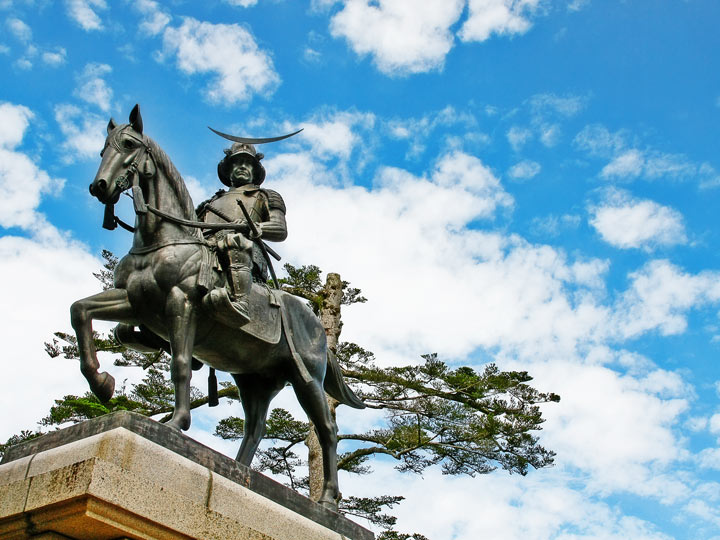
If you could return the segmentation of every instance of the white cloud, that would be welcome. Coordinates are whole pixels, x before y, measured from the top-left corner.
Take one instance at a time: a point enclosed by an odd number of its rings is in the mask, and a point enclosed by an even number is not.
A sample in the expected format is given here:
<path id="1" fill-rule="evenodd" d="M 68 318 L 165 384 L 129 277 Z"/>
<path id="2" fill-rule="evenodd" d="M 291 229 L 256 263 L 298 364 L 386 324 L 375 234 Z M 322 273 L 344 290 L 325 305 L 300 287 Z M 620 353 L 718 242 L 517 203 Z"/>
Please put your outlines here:
<path id="1" fill-rule="evenodd" d="M 29 70 L 31 69 L 33 65 L 31 61 L 29 59 L 25 58 L 21 58 L 17 60 L 16 59 L 15 66 L 20 69 L 25 70 Z"/>
<path id="2" fill-rule="evenodd" d="M 0 391 L 9 404 L 26 400 L 33 406 L 13 408 L 13 414 L 3 417 L 1 441 L 23 429 L 31 429 L 42 414 L 46 414 L 54 400 L 65 394 L 84 394 L 87 390 L 87 384 L 80 373 L 78 363 L 59 358 L 51 359 L 44 351 L 43 342 L 51 340 L 53 331 L 70 331 L 69 307 L 73 301 L 100 291 L 99 285 L 93 278 L 91 272 L 97 272 L 101 266 L 98 260 L 90 256 L 84 247 L 55 233 L 51 239 L 45 240 L 6 236 L 0 237 L 0 293 L 6 306 L 12 306 L 12 316 L 4 318 L 0 330 L 0 337 L 5 345 L 4 360 L 14 376 L 0 379 Z M 18 385 L 18 381 L 32 381 L 32 384 Z"/>
<path id="3" fill-rule="evenodd" d="M 18 227 L 33 231 L 40 229 L 45 225 L 44 217 L 35 211 L 43 194 L 60 192 L 65 180 L 52 178 L 42 170 L 26 155 L 18 150 L 33 114 L 27 107 L 0 102 L 0 226 L 5 228 Z"/>
<path id="4" fill-rule="evenodd" d="M 661 246 L 670 246 L 687 242 L 682 214 L 673 209 L 648 200 L 641 200 L 633 199 L 626 191 L 611 190 L 605 200 L 600 204 L 590 209 L 591 216 L 590 223 L 607 243 L 622 249 L 635 248 L 641 248 L 648 251 Z"/>
<path id="5" fill-rule="evenodd" d="M 532 137 L 532 133 L 529 129 L 517 126 L 512 126 L 508 131 L 506 135 L 509 142 L 513 148 L 514 151 L 519 151 Z"/>
<path id="6" fill-rule="evenodd" d="M 654 368 L 644 375 L 634 376 L 623 376 L 611 369 L 598 365 L 583 365 L 574 361 L 554 361 L 547 365 L 534 367 L 535 385 L 552 389 L 563 397 L 560 406 L 548 408 L 543 412 L 547 419 L 543 441 L 558 453 L 558 465 L 563 469 L 581 471 L 587 478 L 588 487 L 594 491 L 622 491 L 672 499 L 687 493 L 685 487 L 669 478 L 651 483 L 659 468 L 667 466 L 681 457 L 681 443 L 672 429 L 689 405 L 689 394 L 685 384 L 677 374 Z"/>
<path id="7" fill-rule="evenodd" d="M 561 96 L 550 93 L 544 93 L 532 96 L 530 100 L 530 104 L 535 114 L 543 114 L 547 112 L 554 112 L 566 117 L 572 117 L 584 109 L 587 101 L 585 97 L 571 95 Z"/>
<path id="8" fill-rule="evenodd" d="M 632 149 L 624 152 L 616 157 L 608 164 L 603 168 L 600 174 L 606 178 L 636 178 L 642 173 L 645 163 L 643 153 L 636 149 Z"/>
<path id="9" fill-rule="evenodd" d="M 566 483 L 567 477 L 556 469 L 534 472 L 525 477 L 507 475 L 500 472 L 475 478 L 446 476 L 435 470 L 427 471 L 422 477 L 400 473 L 392 469 L 388 462 L 376 466 L 376 475 L 383 479 L 383 493 L 402 493 L 407 499 L 392 512 L 399 517 L 396 530 L 417 532 L 431 538 L 462 540 L 492 539 L 499 540 L 671 540 L 652 524 L 632 516 L 622 515 L 610 505 L 595 501 L 579 487 L 572 488 Z M 378 496 L 377 486 L 365 479 L 343 475 L 340 483 L 361 496 Z M 424 512 L 417 509 L 433 509 Z"/>
<path id="10" fill-rule="evenodd" d="M 469 0 L 469 15 L 459 32 L 459 37 L 464 41 L 486 41 L 492 34 L 505 35 L 523 34 L 529 30 L 531 26 L 529 15 L 534 14 L 540 4 L 540 0 Z"/>
<path id="11" fill-rule="evenodd" d="M 720 434 L 720 413 L 716 413 L 711 416 L 708 423 L 708 428 L 711 433 L 716 434 Z"/>
<path id="12" fill-rule="evenodd" d="M 540 140 L 542 144 L 549 148 L 554 146 L 558 144 L 561 132 L 560 128 L 558 124 L 546 124 L 540 127 Z"/>
<path id="13" fill-rule="evenodd" d="M 54 116 L 65 138 L 62 145 L 67 152 L 63 159 L 68 163 L 78 160 L 84 160 L 96 158 L 103 147 L 106 134 L 107 119 L 81 109 L 76 106 L 68 104 L 59 104 L 54 109 Z"/>
<path id="14" fill-rule="evenodd" d="M 249 7 L 253 6 L 257 4 L 258 0 L 222 0 L 225 2 L 230 5 L 234 6 L 245 7 Z"/>
<path id="15" fill-rule="evenodd" d="M 611 133 L 606 127 L 599 124 L 593 124 L 587 126 L 577 134 L 573 142 L 576 147 L 589 153 L 594 156 L 605 156 L 614 154 L 620 151 L 626 144 L 627 134 L 622 131 Z"/>
<path id="16" fill-rule="evenodd" d="M 352 151 L 361 141 L 360 137 L 353 132 L 353 128 L 361 127 L 366 130 L 373 127 L 375 120 L 374 114 L 366 113 L 336 112 L 331 114 L 321 114 L 299 125 L 303 128 L 302 137 L 311 144 L 313 155 L 321 159 L 328 159 L 334 157 L 346 160 L 350 157 Z"/>
<path id="17" fill-rule="evenodd" d="M 589 5 L 591 0 L 572 0 L 568 2 L 567 9 L 570 11 L 579 11 L 585 7 L 585 6 Z"/>
<path id="18" fill-rule="evenodd" d="M 454 148 L 463 148 L 463 143 L 474 142 L 486 142 L 487 135 L 477 132 L 477 120 L 472 114 L 459 111 L 450 105 L 443 109 L 428 113 L 418 118 L 398 118 L 387 121 L 387 131 L 391 137 L 399 139 L 407 139 L 410 145 L 406 157 L 410 159 L 419 157 L 427 148 L 428 141 L 432 141 L 435 148 L 440 138 L 435 132 L 441 128 L 454 127 L 455 137 L 446 137 L 446 143 Z"/>
<path id="19" fill-rule="evenodd" d="M 0 324 L 0 338 L 5 346 L 4 357 L 14 376 L 0 379 L 0 391 L 8 403 L 25 400 L 32 405 L 25 407 L 15 407 L 12 414 L 3 419 L 0 441 L 24 429 L 31 428 L 57 397 L 67 393 L 84 393 L 85 389 L 77 364 L 47 357 L 42 344 L 51 339 L 53 331 L 69 329 L 68 307 L 72 301 L 98 291 L 98 284 L 92 285 L 91 271 L 97 271 L 100 265 L 97 260 L 89 256 L 83 247 L 58 232 L 38 210 L 43 195 L 57 192 L 63 188 L 64 180 L 51 177 L 19 149 L 34 114 L 27 107 L 0 102 L 0 227 L 18 227 L 31 234 L 32 238 L 5 235 L 0 238 L 0 292 L 5 306 L 12 306 L 12 313 Z M 28 385 L 17 385 L 18 380 L 33 381 Z"/>
<path id="20" fill-rule="evenodd" d="M 699 465 L 702 467 L 707 468 L 720 470 L 720 448 L 706 448 L 699 453 L 697 457 Z"/>
<path id="21" fill-rule="evenodd" d="M 136 0 L 133 4 L 134 9 L 144 16 L 139 27 L 140 31 L 148 35 L 155 36 L 162 32 L 171 21 L 171 16 L 159 6 L 158 2 L 151 0 Z"/>
<path id="22" fill-rule="evenodd" d="M 259 49 L 252 35 L 244 28 L 236 24 L 212 24 L 187 17 L 183 19 L 182 25 L 176 28 L 170 27 L 166 28 L 163 35 L 164 53 L 176 56 L 177 67 L 186 74 L 209 73 L 215 75 L 206 88 L 205 92 L 210 102 L 229 104 L 247 101 L 256 93 L 268 94 L 273 92 L 280 80 L 268 54 Z"/>
<path id="23" fill-rule="evenodd" d="M 610 180 L 631 180 L 639 178 L 650 180 L 661 178 L 678 180 L 697 179 L 702 187 L 710 187 L 716 183 L 718 175 L 709 163 L 696 164 L 685 155 L 662 152 L 652 148 L 640 149 L 637 140 L 630 141 L 630 135 L 622 130 L 612 133 L 602 125 L 595 124 L 586 126 L 574 139 L 575 146 L 594 157 L 610 158 L 610 162 L 601 169 L 600 176 Z"/>
<path id="24" fill-rule="evenodd" d="M 30 27 L 23 21 L 17 18 L 10 18 L 6 20 L 6 24 L 10 32 L 19 40 L 23 42 L 29 42 L 32 38 L 32 31 Z"/>
<path id="25" fill-rule="evenodd" d="M 89 63 L 84 68 L 81 74 L 77 76 L 78 86 L 72 94 L 88 103 L 96 105 L 104 112 L 109 112 L 113 96 L 113 92 L 103 77 L 110 73 L 112 69 L 109 65 L 97 63 Z"/>
<path id="26" fill-rule="evenodd" d="M 524 160 L 512 166 L 508 172 L 508 175 L 512 178 L 520 180 L 524 180 L 533 178 L 540 172 L 541 168 L 540 164 L 534 161 L 528 160 Z"/>
<path id="27" fill-rule="evenodd" d="M 720 272 L 705 271 L 695 275 L 686 273 L 676 266 L 665 260 L 654 260 L 649 262 L 639 270 L 628 275 L 632 283 L 619 299 L 615 308 L 613 324 L 617 335 L 623 339 L 633 338 L 648 331 L 658 330 L 663 336 L 683 333 L 687 326 L 687 310 L 717 302 L 720 297 Z"/>
<path id="28" fill-rule="evenodd" d="M 191 197 L 196 206 L 201 202 L 210 198 L 214 192 L 215 186 L 208 186 L 207 184 L 200 182 L 197 178 L 190 176 L 185 176 L 184 179 L 186 186 Z"/>
<path id="29" fill-rule="evenodd" d="M 67 61 L 67 53 L 66 49 L 61 47 L 57 47 L 54 51 L 45 51 L 42 55 L 42 61 L 50 66 L 55 67 L 59 66 L 63 64 Z"/>
<path id="30" fill-rule="evenodd" d="M 579 225 L 581 221 L 580 215 L 568 214 L 562 215 L 550 215 L 543 217 L 537 217 L 532 220 L 532 230 L 540 236 L 557 237 L 563 230 L 572 229 L 576 229 Z"/>
<path id="31" fill-rule="evenodd" d="M 66 8 L 69 17 L 73 20 L 85 31 L 98 30 L 102 30 L 103 26 L 102 22 L 96 11 L 107 9 L 107 5 L 105 0 L 65 0 Z"/>
<path id="32" fill-rule="evenodd" d="M 409 0 L 381 0 L 377 3 L 366 0 L 350 0 L 331 18 L 330 29 L 333 37 L 344 37 L 357 55 L 371 55 L 379 70 L 389 75 L 404 75 L 442 69 L 445 57 L 453 46 L 454 38 L 449 28 L 460 18 L 464 5 L 464 0 L 427 0 L 420 2 Z"/>

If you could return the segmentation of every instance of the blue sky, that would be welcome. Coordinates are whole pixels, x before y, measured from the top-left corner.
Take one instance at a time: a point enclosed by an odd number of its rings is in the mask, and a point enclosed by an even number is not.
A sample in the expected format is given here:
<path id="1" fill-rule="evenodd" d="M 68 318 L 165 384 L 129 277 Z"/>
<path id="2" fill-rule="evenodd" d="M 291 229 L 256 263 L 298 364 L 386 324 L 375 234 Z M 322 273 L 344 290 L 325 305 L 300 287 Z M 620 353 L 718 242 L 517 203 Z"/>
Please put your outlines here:
<path id="1" fill-rule="evenodd" d="M 141 106 L 146 132 L 165 149 L 185 178 L 196 203 L 221 187 L 215 173 L 225 142 L 205 128 L 262 138 L 305 128 L 299 137 L 264 147 L 268 186 L 282 193 L 288 206 L 289 237 L 277 250 L 292 264 L 317 264 L 362 288 L 370 302 L 347 309 L 343 337 L 370 348 L 384 365 L 419 361 L 419 354 L 435 352 L 452 365 L 479 365 L 491 358 L 503 368 L 529 370 L 537 388 L 561 394 L 562 402 L 547 406 L 542 443 L 558 453 L 556 466 L 521 478 L 498 472 L 479 478 L 448 478 L 430 470 L 421 478 L 395 473 L 390 462 L 377 461 L 375 477 L 341 479 L 345 495 L 403 494 L 397 528 L 439 539 L 720 539 L 720 324 L 720 261 L 718 124 L 720 120 L 719 4 L 711 0 L 412 0 L 211 1 L 0 0 L 0 280 L 4 302 L 0 337 L 5 346 L 1 405 L 0 440 L 35 423 L 58 396 L 87 389 L 77 367 L 45 356 L 42 346 L 54 330 L 69 330 L 68 307 L 73 300 L 96 292 L 100 249 L 125 254 L 131 243 L 126 232 L 101 230 L 102 206 L 86 192 L 97 169 L 108 117 L 124 122 L 135 102 Z M 195 412 L 192 436 L 233 456 L 237 448 L 210 435 L 218 418 L 239 412 L 230 406 Z M 340 411 L 343 430 L 359 430 L 381 420 L 370 413 Z M 119 380 L 137 381 L 141 374 L 105 363 Z M 298 411 L 292 397 L 283 393 L 276 404 Z M 131 219 L 130 205 L 118 204 L 118 215 Z"/>

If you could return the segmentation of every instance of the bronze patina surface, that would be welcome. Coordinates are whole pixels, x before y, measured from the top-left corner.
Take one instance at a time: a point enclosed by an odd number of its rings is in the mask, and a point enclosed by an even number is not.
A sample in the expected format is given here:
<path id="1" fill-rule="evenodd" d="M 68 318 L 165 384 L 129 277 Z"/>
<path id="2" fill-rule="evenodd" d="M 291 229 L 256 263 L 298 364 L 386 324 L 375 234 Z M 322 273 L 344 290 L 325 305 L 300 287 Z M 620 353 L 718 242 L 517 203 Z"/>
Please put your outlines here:
<path id="1" fill-rule="evenodd" d="M 144 133 L 138 105 L 131 112 L 128 124 L 118 125 L 110 121 L 100 167 L 89 191 L 110 208 L 125 190 L 131 190 L 136 214 L 132 249 L 117 265 L 113 288 L 73 303 L 70 318 L 77 335 L 81 369 L 93 392 L 104 402 L 114 393 L 114 379 L 100 370 L 93 341 L 92 320 L 119 321 L 117 336 L 129 336 L 128 344 L 138 348 L 157 347 L 158 340 L 167 342 L 172 353 L 171 376 L 175 391 L 175 408 L 168 425 L 185 431 L 190 425 L 190 386 L 192 357 L 212 367 L 230 373 L 237 383 L 245 415 L 245 432 L 236 460 L 248 467 L 262 438 L 270 400 L 289 382 L 317 432 L 322 446 L 324 481 L 321 504 L 335 509 L 339 493 L 337 481 L 337 430 L 325 397 L 325 391 L 340 402 L 359 409 L 365 406 L 344 382 L 335 356 L 329 352 L 322 324 L 303 299 L 278 290 L 268 291 L 264 264 L 268 264 L 267 250 L 259 247 L 261 240 L 278 241 L 286 238 L 285 205 L 278 193 L 260 187 L 265 177 L 260 155 L 251 144 L 236 141 L 218 166 L 218 176 L 229 188 L 199 206 L 199 219 L 181 176 L 162 149 Z M 280 337 L 274 344 L 242 329 L 252 314 L 269 312 L 278 308 L 282 327 Z M 252 299 L 270 303 L 268 310 L 251 309 Z M 247 222 L 238 201 L 244 205 L 253 223 Z M 106 223 L 113 220 L 112 208 L 106 212 Z"/>

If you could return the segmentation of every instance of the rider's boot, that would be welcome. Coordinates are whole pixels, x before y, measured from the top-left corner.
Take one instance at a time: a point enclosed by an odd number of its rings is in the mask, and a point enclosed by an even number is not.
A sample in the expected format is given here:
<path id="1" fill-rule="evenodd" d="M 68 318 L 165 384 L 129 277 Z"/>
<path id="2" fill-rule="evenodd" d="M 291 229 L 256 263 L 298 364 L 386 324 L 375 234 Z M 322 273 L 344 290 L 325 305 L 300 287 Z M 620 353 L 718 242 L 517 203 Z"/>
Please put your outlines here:
<path id="1" fill-rule="evenodd" d="M 243 257 L 244 253 L 239 251 L 229 253 L 231 262 L 229 269 L 231 290 L 229 292 L 230 300 L 230 304 L 238 316 L 247 322 L 250 318 L 249 309 L 249 300 L 252 284 L 251 266 L 252 262 L 248 257 Z"/>
<path id="2" fill-rule="evenodd" d="M 252 286 L 252 243 L 241 235 L 229 235 L 218 243 L 218 250 L 225 253 L 227 258 L 223 266 L 227 275 L 227 283 L 225 287 L 214 288 L 203 299 L 203 304 L 214 317 L 230 327 L 241 327 L 250 321 L 249 306 L 249 297 Z"/>

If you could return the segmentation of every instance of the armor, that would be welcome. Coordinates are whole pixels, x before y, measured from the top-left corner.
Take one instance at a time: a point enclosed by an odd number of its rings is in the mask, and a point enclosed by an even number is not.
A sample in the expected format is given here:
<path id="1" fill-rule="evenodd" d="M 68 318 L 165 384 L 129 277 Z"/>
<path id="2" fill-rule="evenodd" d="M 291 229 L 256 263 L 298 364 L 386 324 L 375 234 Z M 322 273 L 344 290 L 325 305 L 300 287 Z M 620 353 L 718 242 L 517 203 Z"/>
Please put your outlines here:
<path id="1" fill-rule="evenodd" d="M 265 171 L 260 162 L 264 154 L 257 153 L 251 144 L 237 143 L 225 151 L 226 157 L 218 164 L 218 175 L 222 183 L 229 186 L 229 190 L 220 190 L 210 199 L 201 203 L 197 209 L 198 218 L 207 223 L 225 223 L 230 220 L 237 223 L 245 222 L 238 200 L 245 206 L 261 238 L 268 241 L 283 241 L 287 235 L 285 216 L 286 209 L 283 199 L 277 192 L 259 187 L 265 177 Z M 217 302 L 218 305 L 227 305 L 225 316 L 241 325 L 249 321 L 249 296 L 253 281 L 266 282 L 268 269 L 266 261 L 259 246 L 249 238 L 250 234 L 249 230 L 237 233 L 228 231 L 211 232 L 206 235 L 209 243 L 216 248 L 219 263 L 227 278 L 227 290 L 215 290 L 210 293 L 216 296 L 227 296 L 230 302 Z"/>

